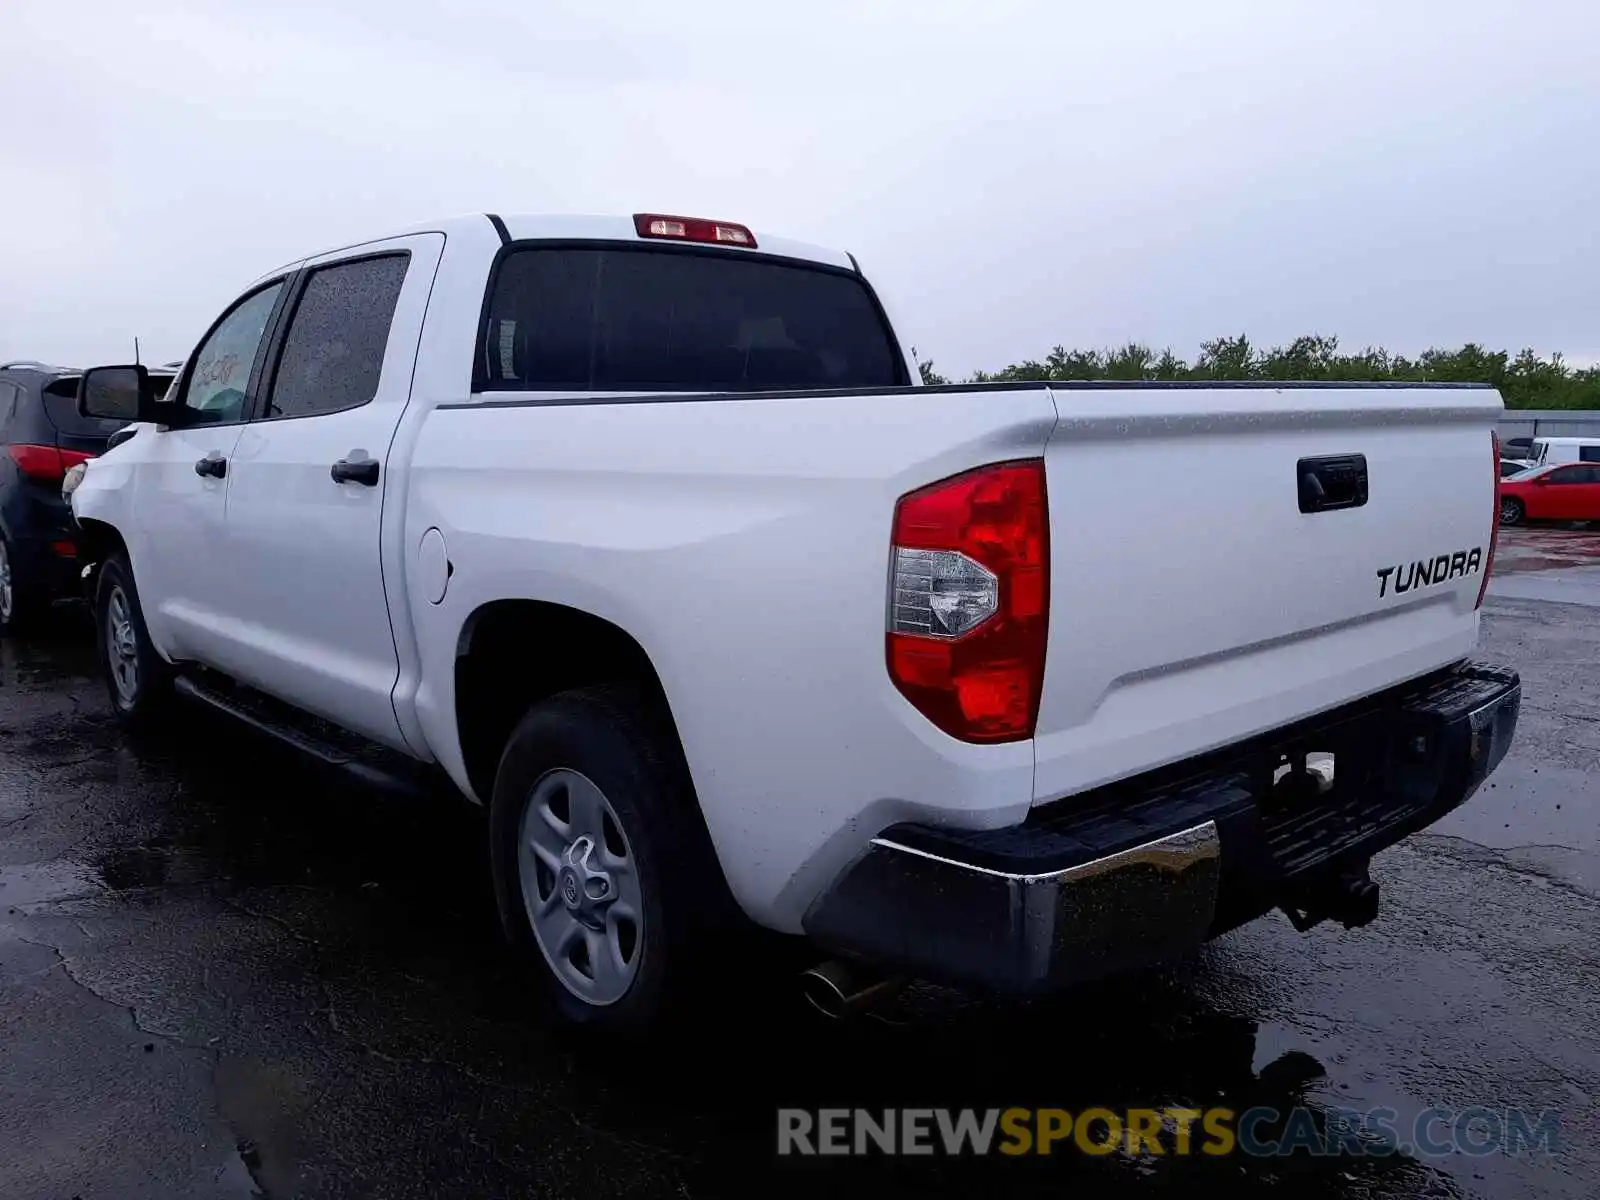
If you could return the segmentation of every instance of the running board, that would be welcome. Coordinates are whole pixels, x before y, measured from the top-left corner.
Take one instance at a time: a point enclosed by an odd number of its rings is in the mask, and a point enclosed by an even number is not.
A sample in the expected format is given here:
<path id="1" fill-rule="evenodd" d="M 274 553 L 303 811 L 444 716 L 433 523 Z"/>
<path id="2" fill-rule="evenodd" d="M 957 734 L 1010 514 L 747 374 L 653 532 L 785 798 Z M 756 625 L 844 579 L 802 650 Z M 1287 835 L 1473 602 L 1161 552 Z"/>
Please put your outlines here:
<path id="1" fill-rule="evenodd" d="M 361 786 L 415 798 L 433 795 L 438 787 L 427 765 L 325 723 L 249 688 L 208 672 L 203 675 L 180 673 L 173 682 L 177 692 L 264 734 Z"/>

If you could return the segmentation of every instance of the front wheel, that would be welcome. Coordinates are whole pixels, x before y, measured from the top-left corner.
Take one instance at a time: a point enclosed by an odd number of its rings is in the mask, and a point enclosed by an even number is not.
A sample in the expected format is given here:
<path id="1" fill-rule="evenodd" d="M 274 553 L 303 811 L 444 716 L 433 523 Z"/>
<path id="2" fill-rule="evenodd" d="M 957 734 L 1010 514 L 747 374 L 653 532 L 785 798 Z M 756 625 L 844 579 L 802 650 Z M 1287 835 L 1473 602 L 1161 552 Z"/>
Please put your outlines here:
<path id="1" fill-rule="evenodd" d="M 571 1024 L 613 1032 L 638 1032 L 675 1011 L 692 974 L 690 935 L 700 922 L 706 866 L 692 791 L 669 728 L 637 697 L 622 688 L 587 688 L 563 693 L 533 707 L 513 731 L 500 761 L 490 808 L 490 845 L 496 901 L 507 936 L 540 975 L 558 1016 Z"/>
<path id="2" fill-rule="evenodd" d="M 1504 526 L 1513 526 L 1521 524 L 1525 518 L 1525 506 L 1520 499 L 1513 497 L 1502 497 L 1500 501 L 1500 523 Z"/>
<path id="3" fill-rule="evenodd" d="M 99 656 L 113 709 L 120 723 L 132 728 L 148 728 L 168 707 L 171 696 L 171 669 L 151 643 L 128 559 L 119 552 L 101 566 L 96 593 L 96 625 Z"/>

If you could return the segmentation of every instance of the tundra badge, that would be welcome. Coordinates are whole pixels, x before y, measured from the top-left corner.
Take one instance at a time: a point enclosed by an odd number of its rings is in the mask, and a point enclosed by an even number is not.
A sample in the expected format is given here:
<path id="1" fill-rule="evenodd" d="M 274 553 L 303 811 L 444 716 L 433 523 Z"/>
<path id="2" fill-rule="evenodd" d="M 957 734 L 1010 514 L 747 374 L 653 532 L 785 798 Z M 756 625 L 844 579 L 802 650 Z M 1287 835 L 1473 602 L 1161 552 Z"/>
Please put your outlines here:
<path id="1" fill-rule="evenodd" d="M 1391 575 L 1393 578 L 1393 590 L 1397 594 L 1477 573 L 1482 563 L 1482 547 L 1476 547 L 1469 550 L 1441 554 L 1429 560 L 1419 560 L 1406 565 L 1382 568 L 1377 571 L 1380 598 L 1386 595 Z"/>

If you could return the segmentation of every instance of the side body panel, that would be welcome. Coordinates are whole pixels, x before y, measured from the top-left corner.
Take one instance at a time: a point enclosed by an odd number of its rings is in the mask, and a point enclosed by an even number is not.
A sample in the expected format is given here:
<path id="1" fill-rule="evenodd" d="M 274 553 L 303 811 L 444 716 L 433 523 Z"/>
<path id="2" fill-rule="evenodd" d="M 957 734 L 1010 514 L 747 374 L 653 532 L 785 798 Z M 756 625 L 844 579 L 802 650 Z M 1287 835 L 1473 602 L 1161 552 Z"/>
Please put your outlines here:
<path id="1" fill-rule="evenodd" d="M 423 663 L 416 709 L 430 745 L 463 788 L 467 783 L 455 731 L 454 662 L 460 631 L 474 609 L 502 598 L 534 598 L 594 613 L 628 632 L 648 653 L 663 683 L 714 843 L 735 896 L 755 919 L 794 932 L 808 903 L 880 828 L 900 820 L 928 820 L 979 828 L 1015 823 L 1026 814 L 1032 794 L 1032 745 L 971 746 L 939 733 L 894 689 L 884 665 L 890 528 L 896 499 L 906 491 L 979 463 L 1040 455 L 1056 415 L 1046 389 L 1022 391 L 716 399 L 559 405 L 484 405 L 433 411 L 413 450 L 407 526 L 411 607 Z M 416 567 L 422 533 L 439 529 L 454 570 L 442 603 L 428 604 Z"/>

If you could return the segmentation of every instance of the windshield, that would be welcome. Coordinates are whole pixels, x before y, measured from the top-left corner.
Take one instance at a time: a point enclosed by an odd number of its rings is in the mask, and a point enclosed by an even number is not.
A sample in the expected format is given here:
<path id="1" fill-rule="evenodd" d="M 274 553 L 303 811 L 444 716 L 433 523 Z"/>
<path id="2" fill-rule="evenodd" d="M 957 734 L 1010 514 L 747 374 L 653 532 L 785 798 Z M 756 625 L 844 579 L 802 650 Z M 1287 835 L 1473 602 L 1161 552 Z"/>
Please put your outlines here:
<path id="1" fill-rule="evenodd" d="M 531 247 L 508 254 L 496 275 L 479 352 L 478 376 L 482 389 L 581 391 L 726 391 L 891 387 L 909 383 L 905 366 L 877 303 L 860 277 L 852 272 L 758 257 L 629 247 Z"/>

